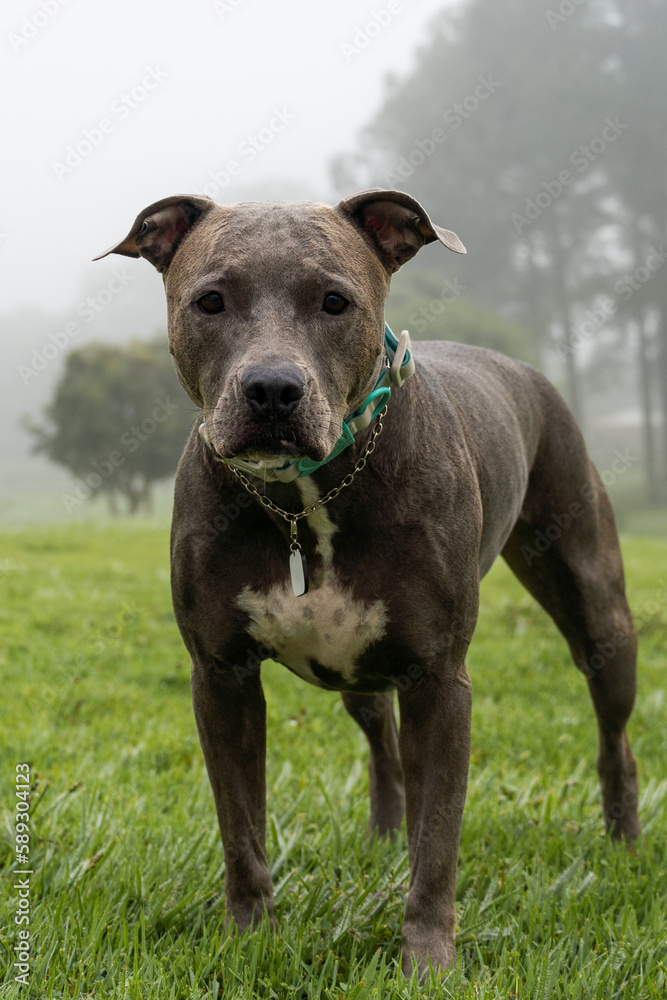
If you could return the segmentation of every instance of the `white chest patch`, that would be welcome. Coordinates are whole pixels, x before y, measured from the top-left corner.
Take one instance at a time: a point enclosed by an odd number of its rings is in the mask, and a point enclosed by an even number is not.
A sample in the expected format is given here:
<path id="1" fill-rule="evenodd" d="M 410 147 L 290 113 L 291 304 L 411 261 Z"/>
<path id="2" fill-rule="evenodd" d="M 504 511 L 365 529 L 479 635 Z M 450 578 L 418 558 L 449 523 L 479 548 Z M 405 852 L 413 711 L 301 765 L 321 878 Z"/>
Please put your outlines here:
<path id="1" fill-rule="evenodd" d="M 307 680 L 319 686 L 323 686 L 311 668 L 311 660 L 339 674 L 343 681 L 349 682 L 354 674 L 358 658 L 370 644 L 383 636 L 386 630 L 387 615 L 382 600 L 367 605 L 356 600 L 336 582 L 322 585 L 300 597 L 294 597 L 288 582 L 283 586 L 275 586 L 265 595 L 245 587 L 237 599 L 238 606 L 249 615 L 252 623 L 248 632 L 259 642 L 275 650 L 274 658 Z"/>
<path id="2" fill-rule="evenodd" d="M 274 658 L 305 679 L 318 686 L 325 686 L 312 670 L 311 661 L 337 673 L 343 682 L 349 682 L 353 677 L 359 657 L 371 643 L 381 638 L 386 633 L 387 615 L 383 601 L 367 603 L 355 599 L 349 590 L 340 585 L 333 568 L 333 536 L 337 529 L 323 506 L 308 518 L 309 527 L 317 537 L 316 549 L 324 564 L 324 572 L 317 587 L 311 586 L 307 594 L 295 598 L 287 577 L 287 550 L 285 561 L 286 581 L 264 594 L 247 587 L 238 595 L 237 604 L 251 619 L 249 632 L 255 640 L 275 650 Z M 315 484 L 307 477 L 296 481 L 305 507 L 320 498 Z"/>

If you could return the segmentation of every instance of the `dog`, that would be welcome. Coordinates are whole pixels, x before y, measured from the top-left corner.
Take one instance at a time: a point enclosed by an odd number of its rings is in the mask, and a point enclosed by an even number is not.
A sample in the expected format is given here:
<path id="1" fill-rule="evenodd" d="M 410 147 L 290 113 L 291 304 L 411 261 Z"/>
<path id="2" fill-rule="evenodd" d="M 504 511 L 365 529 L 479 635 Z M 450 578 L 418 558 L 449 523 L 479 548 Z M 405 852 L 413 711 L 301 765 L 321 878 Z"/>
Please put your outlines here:
<path id="1" fill-rule="evenodd" d="M 499 554 L 558 626 L 588 683 L 599 730 L 598 766 L 606 826 L 613 837 L 632 842 L 639 835 L 637 770 L 625 730 L 635 696 L 636 642 L 612 508 L 573 416 L 549 381 L 531 366 L 489 350 L 448 342 L 411 343 L 405 331 L 398 340 L 385 326 L 384 309 L 392 275 L 427 243 L 466 253 L 457 235 L 434 224 L 417 200 L 402 192 L 372 188 L 330 206 L 315 202 L 218 204 L 199 196 L 172 196 L 141 211 L 127 237 L 107 252 L 148 259 L 162 274 L 168 303 L 169 347 L 179 380 L 203 416 L 187 443 L 177 472 L 171 542 L 172 590 L 176 620 L 192 660 L 192 689 L 196 723 L 214 796 L 225 856 L 227 913 L 241 930 L 265 918 L 275 925 L 272 887 L 265 852 L 265 706 L 259 670 L 243 668 L 250 646 L 318 687 L 341 692 L 345 708 L 362 728 L 369 742 L 370 830 L 380 835 L 397 832 L 406 813 L 411 876 L 402 929 L 403 970 L 445 968 L 455 960 L 455 874 L 470 755 L 471 682 L 464 663 L 477 618 L 479 582 Z M 397 689 L 401 732 L 396 727 L 391 692 Z"/>

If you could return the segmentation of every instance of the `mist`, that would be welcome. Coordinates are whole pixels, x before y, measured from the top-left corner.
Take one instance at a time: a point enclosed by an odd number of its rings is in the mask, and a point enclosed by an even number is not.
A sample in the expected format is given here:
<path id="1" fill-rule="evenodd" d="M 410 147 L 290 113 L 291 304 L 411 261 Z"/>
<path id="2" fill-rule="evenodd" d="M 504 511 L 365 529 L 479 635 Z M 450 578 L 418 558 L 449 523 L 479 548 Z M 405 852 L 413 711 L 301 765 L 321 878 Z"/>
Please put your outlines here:
<path id="1" fill-rule="evenodd" d="M 95 340 L 121 343 L 166 328 L 166 312 L 160 277 L 143 261 L 92 262 L 92 258 L 123 236 L 142 207 L 169 194 L 204 192 L 219 202 L 335 198 L 329 167 L 333 155 L 354 145 L 356 132 L 380 102 L 385 76 L 407 71 L 433 14 L 443 6 L 439 0 L 360 6 L 351 0 L 328 4 L 273 4 L 266 0 L 233 0 L 185 6 L 172 0 L 93 5 L 57 0 L 7 3 L 3 8 L 3 58 L 0 77 L 7 100 L 4 109 L 3 205 L 0 220 L 0 256 L 4 280 L 0 317 L 0 343 L 6 359 L 0 377 L 0 519 L 15 521 L 25 517 L 24 493 L 53 493 L 47 516 L 62 515 L 58 495 L 71 476 L 29 453 L 31 441 L 22 428 L 22 417 L 39 411 L 49 399 L 67 351 Z"/>
<path id="2" fill-rule="evenodd" d="M 531 9 L 517 2 L 503 12 L 485 3 L 401 2 L 273 5 L 266 0 L 210 0 L 189 8 L 172 1 L 108 6 L 45 0 L 5 5 L 2 82 L 7 95 L 5 177 L 0 243 L 5 281 L 0 309 L 0 342 L 6 358 L 0 376 L 0 520 L 16 522 L 37 517 L 63 517 L 59 497 L 70 473 L 33 454 L 24 421 L 38 417 L 51 397 L 69 351 L 93 342 L 124 343 L 165 333 L 166 311 L 160 278 L 144 260 L 91 259 L 124 236 L 143 206 L 176 192 L 205 194 L 221 203 L 252 199 L 313 199 L 331 202 L 366 186 L 397 187 L 419 198 L 436 222 L 459 232 L 470 252 L 464 260 L 439 260 L 430 249 L 396 276 L 387 309 L 391 322 L 411 327 L 413 337 L 464 339 L 505 350 L 538 365 L 557 383 L 581 423 L 594 459 L 603 471 L 624 460 L 624 472 L 610 482 L 624 526 L 663 528 L 667 488 L 665 307 L 661 299 L 664 225 L 654 223 L 667 199 L 655 123 L 661 98 L 632 105 L 633 74 L 657 72 L 664 21 L 652 26 L 643 68 L 635 66 L 631 43 L 641 21 L 642 3 L 622 11 L 609 1 Z M 635 157 L 638 192 L 621 188 Z M 570 71 L 548 73 L 571 59 Z"/>

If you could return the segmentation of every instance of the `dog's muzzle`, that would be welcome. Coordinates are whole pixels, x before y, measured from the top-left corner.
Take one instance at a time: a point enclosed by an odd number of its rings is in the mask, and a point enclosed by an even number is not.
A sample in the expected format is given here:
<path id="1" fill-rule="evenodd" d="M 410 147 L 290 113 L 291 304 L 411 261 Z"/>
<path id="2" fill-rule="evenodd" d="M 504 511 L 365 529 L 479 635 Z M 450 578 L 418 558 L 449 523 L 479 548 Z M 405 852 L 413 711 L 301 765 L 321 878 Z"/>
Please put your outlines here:
<path id="1" fill-rule="evenodd" d="M 384 341 L 388 365 L 382 370 L 375 387 L 358 409 L 343 420 L 342 432 L 332 451 L 321 461 L 304 458 L 285 459 L 281 458 L 253 461 L 235 457 L 226 459 L 219 455 L 210 439 L 204 416 L 199 428 L 201 437 L 218 460 L 244 472 L 250 473 L 268 482 L 276 481 L 289 482 L 308 475 L 334 458 L 354 442 L 356 433 L 368 426 L 387 404 L 392 388 L 400 387 L 415 371 L 408 330 L 403 330 L 399 340 L 385 322 Z M 296 409 L 306 389 L 298 369 L 290 367 L 275 369 L 253 369 L 242 377 L 242 389 L 251 406 L 260 408 L 291 407 L 290 396 L 296 396 L 292 408 Z M 297 397 L 296 371 L 304 390 Z"/>

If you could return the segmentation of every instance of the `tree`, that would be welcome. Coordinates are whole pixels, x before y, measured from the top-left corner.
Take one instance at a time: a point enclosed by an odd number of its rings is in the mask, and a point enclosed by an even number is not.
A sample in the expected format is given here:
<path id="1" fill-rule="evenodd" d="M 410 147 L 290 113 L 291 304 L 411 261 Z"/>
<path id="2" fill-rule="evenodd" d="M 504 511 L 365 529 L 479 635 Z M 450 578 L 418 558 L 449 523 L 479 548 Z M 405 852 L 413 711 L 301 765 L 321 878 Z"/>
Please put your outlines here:
<path id="1" fill-rule="evenodd" d="M 458 232 L 471 253 L 464 263 L 469 296 L 534 332 L 536 350 L 542 367 L 562 365 L 569 402 L 579 419 L 586 418 L 582 385 L 596 359 L 596 346 L 613 334 L 637 344 L 637 399 L 644 401 L 656 339 L 660 336 L 663 422 L 667 431 L 667 283 L 657 278 L 627 303 L 623 284 L 625 272 L 644 266 L 653 248 L 659 255 L 667 232 L 667 147 L 663 105 L 667 74 L 662 54 L 667 40 L 667 7 L 662 0 L 592 0 L 584 4 L 536 6 L 532 0 L 469 0 L 460 7 L 437 16 L 407 78 L 389 80 L 381 109 L 361 133 L 356 156 L 337 159 L 333 166 L 334 179 L 340 190 L 374 185 L 404 188 L 424 203 L 434 221 Z M 655 494 L 650 406 L 644 405 L 644 438 L 650 492 Z M 665 471 L 667 480 L 667 436 L 665 432 Z M 660 333 L 656 333 L 656 315 L 661 317 Z"/>
<path id="2" fill-rule="evenodd" d="M 414 340 L 443 339 L 490 348 L 519 359 L 534 363 L 536 359 L 535 345 L 530 332 L 518 324 L 502 318 L 493 310 L 476 305 L 464 295 L 465 285 L 457 278 L 444 278 L 439 273 L 413 270 L 409 267 L 401 270 L 392 280 L 392 287 L 386 309 L 387 320 L 396 333 L 406 327 Z"/>
<path id="3" fill-rule="evenodd" d="M 166 338 L 148 342 L 133 341 L 126 347 L 92 344 L 70 352 L 50 403 L 44 410 L 45 421 L 41 424 L 26 423 L 35 438 L 34 451 L 40 452 L 78 477 L 77 492 L 71 496 L 71 507 L 79 503 L 83 497 L 105 495 L 112 513 L 116 513 L 118 495 L 126 498 L 129 514 L 135 514 L 141 505 L 150 506 L 153 482 L 173 474 L 196 412 L 177 381 L 166 346 Z"/>
<path id="4" fill-rule="evenodd" d="M 667 8 L 662 0 L 608 0 L 610 31 L 609 54 L 605 70 L 620 113 L 631 126 L 632 143 L 617 150 L 609 165 L 614 188 L 619 194 L 625 214 L 622 239 L 630 260 L 625 270 L 630 279 L 624 286 L 629 296 L 626 308 L 629 329 L 635 333 L 639 376 L 643 391 L 644 448 L 649 458 L 656 452 L 652 399 L 654 373 L 662 413 L 663 482 L 667 487 L 667 283 L 662 268 L 667 259 L 667 131 L 665 127 L 665 94 L 667 90 L 667 68 L 664 57 L 667 40 Z M 658 498 L 657 476 L 650 461 L 648 468 L 648 489 L 653 500 Z"/>

